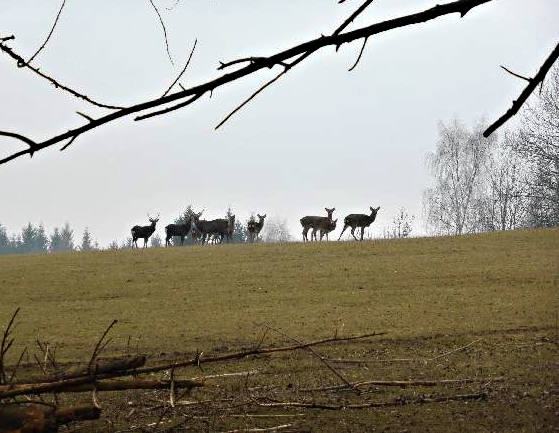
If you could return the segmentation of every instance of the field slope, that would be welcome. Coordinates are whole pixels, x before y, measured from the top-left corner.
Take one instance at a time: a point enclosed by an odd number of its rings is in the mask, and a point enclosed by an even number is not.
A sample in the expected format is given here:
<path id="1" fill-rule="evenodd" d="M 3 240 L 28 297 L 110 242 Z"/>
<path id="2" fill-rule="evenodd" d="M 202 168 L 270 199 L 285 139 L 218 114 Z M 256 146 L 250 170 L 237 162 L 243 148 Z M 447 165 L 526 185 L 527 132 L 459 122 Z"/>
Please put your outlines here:
<path id="1" fill-rule="evenodd" d="M 30 344 L 38 337 L 61 344 L 60 356 L 75 358 L 85 344 L 87 351 L 114 318 L 120 321 L 116 331 L 123 339 L 141 337 L 146 348 L 157 350 L 188 350 L 205 341 L 212 344 L 254 341 L 255 323 L 269 323 L 304 338 L 331 333 L 342 326 L 347 333 L 366 330 L 387 331 L 392 337 L 474 332 L 557 324 L 559 263 L 559 230 L 529 230 L 471 236 L 364 242 L 350 242 L 233 245 L 38 255 L 0 256 L 0 321 L 7 322 L 15 309 L 21 306 L 16 343 Z"/>
<path id="2" fill-rule="evenodd" d="M 121 354 L 133 347 L 154 357 L 193 353 L 197 349 L 212 353 L 254 346 L 262 337 L 262 323 L 280 329 L 285 333 L 266 337 L 277 345 L 291 341 L 285 335 L 308 339 L 376 331 L 388 333 L 368 346 L 351 345 L 333 351 L 330 356 L 379 358 L 428 357 L 483 339 L 486 343 L 468 353 L 456 352 L 456 362 L 414 366 L 395 364 L 377 365 L 374 371 L 383 378 L 406 379 L 414 375 L 452 378 L 458 376 L 511 374 L 511 379 L 489 406 L 467 407 L 450 402 L 442 412 L 408 410 L 409 420 L 395 423 L 390 410 L 355 414 L 311 415 L 302 419 L 296 428 L 357 431 L 375 424 L 380 429 L 442 430 L 434 423 L 449 422 L 458 416 L 473 417 L 473 424 L 446 425 L 442 431 L 491 430 L 506 426 L 505 430 L 529 430 L 536 425 L 552 428 L 553 408 L 540 400 L 557 391 L 557 331 L 559 299 L 559 229 L 517 231 L 455 237 L 349 242 L 198 246 L 118 251 L 79 252 L 41 255 L 0 256 L 0 323 L 6 324 L 16 308 L 20 307 L 10 361 L 14 362 L 24 346 L 34 349 L 36 338 L 49 343 L 61 361 L 88 360 L 99 337 L 113 319 L 119 319 L 104 354 Z M 320 382 L 319 376 L 336 383 L 329 371 L 311 376 L 303 367 L 319 368 L 305 357 L 306 361 L 297 358 L 296 369 L 302 376 L 293 380 L 293 358 L 275 358 L 278 378 L 282 369 L 288 372 L 289 389 L 308 380 Z M 517 380 L 535 400 L 514 412 L 507 396 Z M 199 428 L 214 430 L 263 426 L 215 419 Z M 367 368 L 354 376 L 371 371 Z"/>

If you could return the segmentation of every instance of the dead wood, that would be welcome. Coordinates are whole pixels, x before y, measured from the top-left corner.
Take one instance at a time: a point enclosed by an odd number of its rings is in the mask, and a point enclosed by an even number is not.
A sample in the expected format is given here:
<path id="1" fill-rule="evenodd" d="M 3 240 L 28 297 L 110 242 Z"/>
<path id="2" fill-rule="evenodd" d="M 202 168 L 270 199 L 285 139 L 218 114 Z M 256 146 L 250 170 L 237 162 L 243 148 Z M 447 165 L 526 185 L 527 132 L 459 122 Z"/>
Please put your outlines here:
<path id="1" fill-rule="evenodd" d="M 117 391 L 137 389 L 142 389 L 146 390 L 151 389 L 169 389 L 173 382 L 175 388 L 188 389 L 199 387 L 203 387 L 205 383 L 204 379 L 200 378 L 195 379 L 165 380 L 142 379 L 120 380 L 109 380 L 97 381 L 66 387 L 62 390 L 68 393 L 87 392 L 96 390 L 99 391 Z"/>
<path id="2" fill-rule="evenodd" d="M 89 405 L 61 408 L 55 408 L 49 405 L 27 404 L 12 404 L 0 406 L 0 433 L 48 433 L 58 431 L 58 426 L 77 421 L 94 420 L 99 418 L 101 411 L 93 406 Z"/>
<path id="3" fill-rule="evenodd" d="M 137 357 L 113 359 L 95 362 L 95 364 L 84 367 L 81 366 L 72 368 L 64 372 L 57 374 L 51 380 L 54 381 L 75 378 L 90 375 L 108 374 L 113 373 L 124 372 L 141 367 L 146 364 L 146 356 L 135 356 Z M 49 381 L 48 379 L 43 382 Z"/>
<path id="4" fill-rule="evenodd" d="M 245 358 L 246 357 L 285 351 L 292 351 L 313 346 L 334 342 L 341 342 L 378 336 L 388 334 L 385 332 L 374 332 L 372 333 L 346 337 L 339 337 L 337 336 L 288 346 L 250 349 L 228 354 L 205 357 L 197 357 L 187 360 L 177 360 L 173 362 L 155 366 L 140 368 L 136 370 L 136 374 L 141 374 L 167 370 L 174 368 L 197 365 L 204 363 L 227 361 L 228 360 Z"/>
<path id="5" fill-rule="evenodd" d="M 358 404 L 338 405 L 333 405 L 314 402 L 276 402 L 266 403 L 253 399 L 256 404 L 263 407 L 275 407 L 280 408 L 291 407 L 295 407 L 313 409 L 336 410 L 362 409 L 379 407 L 384 407 L 401 406 L 411 404 L 431 403 L 462 400 L 483 399 L 487 397 L 486 393 L 475 393 L 473 394 L 463 394 L 444 396 L 423 396 L 416 398 L 410 398 L 401 396 L 391 400 Z"/>
<path id="6" fill-rule="evenodd" d="M 475 378 L 455 379 L 433 380 L 409 380 L 397 381 L 375 380 L 355 382 L 351 382 L 351 388 L 356 388 L 370 386 L 378 386 L 399 387 L 404 388 L 414 386 L 432 387 L 442 385 L 459 385 L 471 383 L 490 383 L 504 380 L 504 377 L 490 377 L 488 378 Z M 299 392 L 333 391 L 348 389 L 351 389 L 345 385 L 338 385 L 319 388 L 314 388 L 300 389 Z"/>

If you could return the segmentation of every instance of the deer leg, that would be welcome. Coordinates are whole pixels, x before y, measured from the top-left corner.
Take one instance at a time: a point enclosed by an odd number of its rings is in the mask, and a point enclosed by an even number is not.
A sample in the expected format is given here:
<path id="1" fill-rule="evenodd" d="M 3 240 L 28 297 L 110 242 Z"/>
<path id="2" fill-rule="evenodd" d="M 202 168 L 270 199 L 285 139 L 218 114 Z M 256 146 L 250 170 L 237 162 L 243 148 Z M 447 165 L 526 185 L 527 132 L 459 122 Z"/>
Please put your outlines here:
<path id="1" fill-rule="evenodd" d="M 304 227 L 302 234 L 303 236 L 303 241 L 308 241 L 307 234 L 309 229 L 308 227 Z"/>
<path id="2" fill-rule="evenodd" d="M 311 241 L 315 240 L 314 241 L 316 242 L 317 241 L 317 237 L 316 232 L 317 232 L 317 228 L 313 228 L 312 232 L 311 233 Z"/>
<path id="3" fill-rule="evenodd" d="M 363 241 L 364 231 L 365 227 L 361 227 L 361 235 L 360 240 Z"/>
<path id="4" fill-rule="evenodd" d="M 351 234 L 355 240 L 358 240 L 354 233 L 356 227 L 352 227 L 351 232 Z"/>

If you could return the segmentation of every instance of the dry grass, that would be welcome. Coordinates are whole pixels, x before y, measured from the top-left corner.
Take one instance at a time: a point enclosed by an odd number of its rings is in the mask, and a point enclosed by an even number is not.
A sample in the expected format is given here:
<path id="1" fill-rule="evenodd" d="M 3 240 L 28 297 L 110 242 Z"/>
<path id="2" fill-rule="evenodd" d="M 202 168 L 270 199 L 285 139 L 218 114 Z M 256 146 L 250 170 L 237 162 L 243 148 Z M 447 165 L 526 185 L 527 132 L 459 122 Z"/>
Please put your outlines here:
<path id="1" fill-rule="evenodd" d="M 113 319 L 118 319 L 107 353 L 124 353 L 131 345 L 140 352 L 167 357 L 176 352 L 192 354 L 196 348 L 208 353 L 256 345 L 263 333 L 258 323 L 270 324 L 297 338 L 310 339 L 332 335 L 335 331 L 350 334 L 373 331 L 388 331 L 387 337 L 325 348 L 327 356 L 369 360 L 364 364 L 342 364 L 337 367 L 352 380 L 374 379 L 449 378 L 487 375 L 509 376 L 489 402 L 450 402 L 426 409 L 418 404 L 383 410 L 351 411 L 317 411 L 292 419 L 297 430 L 368 431 L 374 424 L 379 430 L 446 431 L 500 430 L 505 421 L 508 430 L 531 430 L 536 424 L 553 429 L 555 405 L 542 402 L 557 390 L 557 341 L 559 261 L 559 229 L 521 231 L 470 236 L 365 242 L 336 242 L 316 244 L 235 245 L 24 256 L 0 256 L 0 321 L 6 324 L 16 307 L 22 307 L 14 334 L 17 338 L 11 353 L 13 363 L 24 346 L 34 347 L 36 336 L 56 347 L 59 360 L 88 360 L 95 343 Z M 267 370 L 252 395 L 280 387 L 277 396 L 286 399 L 309 398 L 296 390 L 339 382 L 314 356 L 301 352 L 240 363 L 210 367 L 206 373 L 256 368 Z M 250 418 L 224 417 L 222 409 L 208 406 L 187 424 L 198 431 L 280 424 L 277 418 L 263 425 Z M 247 383 L 231 380 L 216 393 L 209 388 L 195 393 L 215 400 L 226 395 L 247 393 Z M 398 358 L 428 359 L 481 338 L 480 343 L 437 362 L 386 362 Z M 285 336 L 268 334 L 265 341 L 280 344 L 289 341 Z M 372 389 L 373 397 L 392 397 L 398 392 Z M 341 395 L 332 398 L 345 402 L 348 397 Z"/>

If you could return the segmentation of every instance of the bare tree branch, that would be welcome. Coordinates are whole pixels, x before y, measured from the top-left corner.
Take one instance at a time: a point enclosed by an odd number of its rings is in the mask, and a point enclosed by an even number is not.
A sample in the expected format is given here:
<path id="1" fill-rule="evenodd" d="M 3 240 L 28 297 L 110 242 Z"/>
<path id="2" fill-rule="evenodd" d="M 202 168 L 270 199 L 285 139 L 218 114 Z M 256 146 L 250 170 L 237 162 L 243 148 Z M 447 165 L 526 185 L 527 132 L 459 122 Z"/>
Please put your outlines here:
<path id="1" fill-rule="evenodd" d="M 167 33 L 165 25 L 159 11 L 153 1 L 154 0 L 149 0 L 149 1 L 153 7 L 158 17 L 163 30 L 166 48 L 167 53 L 170 61 L 173 66 L 175 64 L 174 63 L 170 53 L 169 48 Z"/>
<path id="2" fill-rule="evenodd" d="M 94 101 L 91 98 L 62 84 L 53 78 L 40 71 L 39 68 L 33 67 L 20 56 L 7 46 L 0 39 L 0 50 L 2 51 L 15 60 L 18 67 L 23 68 L 28 68 L 36 74 L 45 79 L 55 86 L 55 87 L 67 92 L 78 98 L 82 99 L 98 107 L 119 110 L 125 108 L 120 106 L 110 105 Z"/>
<path id="3" fill-rule="evenodd" d="M 195 39 L 195 41 L 187 61 L 184 67 L 180 73 L 177 77 L 165 92 L 163 93 L 162 97 L 166 96 L 172 88 L 178 81 L 184 73 L 189 65 L 197 43 L 197 39 Z"/>
<path id="4" fill-rule="evenodd" d="M 510 74 L 516 77 L 524 80 L 528 82 L 531 82 L 531 79 L 525 77 L 513 72 L 507 68 L 501 65 L 500 67 Z"/>
<path id="5" fill-rule="evenodd" d="M 494 0 L 458 0 L 453 2 L 436 6 L 418 13 L 399 17 L 331 36 L 322 36 L 287 49 L 249 64 L 235 71 L 228 73 L 209 81 L 163 97 L 126 107 L 90 122 L 77 128 L 66 131 L 36 144 L 34 151 L 43 149 L 65 140 L 82 134 L 105 124 L 126 116 L 182 99 L 204 94 L 224 85 L 274 65 L 279 65 L 295 57 L 308 53 L 313 53 L 322 48 L 330 46 L 338 47 L 344 44 L 399 28 L 422 23 L 453 13 L 459 13 L 462 17 L 471 10 L 471 9 Z M 26 154 L 31 154 L 33 150 L 27 149 L 10 155 L 0 160 L 0 165 Z M 0 49 L 9 54 L 20 63 L 24 64 L 24 61 L 5 45 L 0 44 Z M 37 69 L 33 70 L 40 74 Z M 52 78 L 47 78 L 53 82 Z"/>
<path id="6" fill-rule="evenodd" d="M 484 137 L 488 137 L 517 113 L 520 108 L 526 101 L 536 88 L 539 83 L 542 83 L 547 73 L 559 56 L 559 42 L 549 56 L 542 65 L 536 75 L 532 79 L 528 79 L 529 82 L 518 98 L 518 99 L 514 101 L 510 109 L 486 129 L 483 134 Z"/>
<path id="7" fill-rule="evenodd" d="M 183 102 L 167 108 L 157 111 L 136 117 L 134 120 L 137 121 L 142 120 L 156 116 L 165 114 L 174 111 L 191 104 L 202 96 L 204 93 L 199 94 L 195 95 L 191 98 Z"/>
<path id="8" fill-rule="evenodd" d="M 65 5 L 66 0 L 63 0 L 63 1 L 56 17 L 53 25 L 46 39 L 43 43 L 38 49 L 30 58 L 27 62 L 28 64 L 32 62 L 33 60 L 45 47 L 53 33 L 57 24 L 63 9 Z"/>

